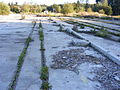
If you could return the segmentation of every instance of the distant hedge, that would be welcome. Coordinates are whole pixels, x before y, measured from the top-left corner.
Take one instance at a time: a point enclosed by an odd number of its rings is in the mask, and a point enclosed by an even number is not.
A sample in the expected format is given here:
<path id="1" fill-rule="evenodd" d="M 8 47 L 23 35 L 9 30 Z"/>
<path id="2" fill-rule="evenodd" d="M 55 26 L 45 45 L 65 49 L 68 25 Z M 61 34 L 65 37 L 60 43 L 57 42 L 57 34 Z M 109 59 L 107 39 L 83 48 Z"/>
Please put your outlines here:
<path id="1" fill-rule="evenodd" d="M 9 15 L 10 13 L 10 7 L 6 4 L 2 2 L 0 2 L 0 15 Z"/>

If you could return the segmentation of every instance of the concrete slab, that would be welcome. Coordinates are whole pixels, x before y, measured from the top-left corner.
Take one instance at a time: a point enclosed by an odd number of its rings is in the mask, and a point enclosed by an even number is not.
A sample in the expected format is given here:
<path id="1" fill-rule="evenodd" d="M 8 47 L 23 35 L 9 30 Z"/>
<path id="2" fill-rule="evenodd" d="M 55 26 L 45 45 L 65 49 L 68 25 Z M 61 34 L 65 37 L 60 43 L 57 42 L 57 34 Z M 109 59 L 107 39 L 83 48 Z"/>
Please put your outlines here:
<path id="1" fill-rule="evenodd" d="M 86 72 L 83 73 L 81 70 L 79 74 L 77 74 L 74 72 L 64 69 L 55 69 L 51 68 L 52 63 L 53 64 L 52 60 L 53 61 L 52 55 L 54 55 L 60 51 L 64 50 L 77 49 L 84 48 L 86 51 L 85 53 L 88 55 L 94 55 L 99 57 L 101 56 L 97 54 L 99 53 L 93 50 L 94 49 L 89 49 L 88 51 L 92 51 L 91 52 L 87 52 L 87 51 L 88 50 L 84 47 L 69 47 L 69 44 L 73 38 L 75 40 L 79 40 L 79 39 L 72 37 L 63 32 L 58 32 L 59 28 L 60 27 L 53 26 L 53 24 L 48 22 L 47 20 L 43 20 L 43 24 L 44 30 L 43 28 L 45 35 L 44 34 L 45 38 L 45 46 L 46 52 L 45 50 L 46 60 L 47 65 L 49 68 L 49 82 L 52 86 L 52 90 L 88 90 L 89 87 L 89 90 L 95 90 L 96 88 L 100 88 L 100 83 L 96 81 L 92 81 L 88 79 L 89 76 L 94 77 L 94 75 L 88 72 L 90 74 L 86 74 L 87 72 L 85 68 L 81 68 L 83 66 L 84 66 L 84 65 L 83 65 L 79 67 Z M 87 66 L 90 64 L 85 65 L 85 66 L 89 71 L 91 69 Z M 98 68 L 97 66 L 94 67 Z M 103 88 L 100 89 L 103 90 Z M 102 55 L 101 57 L 103 57 Z"/>
<path id="2" fill-rule="evenodd" d="M 18 58 L 24 46 L 24 43 L 29 34 L 31 30 L 31 25 L 30 21 L 29 23 L 27 23 L 23 21 L 23 23 L 20 22 L 22 21 L 17 22 L 16 23 L 14 19 L 14 22 L 0 23 L 0 90 L 5 90 L 9 87 L 8 86 L 11 82 L 13 76 L 16 69 L 17 64 L 18 60 Z M 18 32 L 20 33 L 15 33 Z M 22 24 L 22 28 L 21 26 Z M 6 20 L 7 22 L 7 19 Z"/>
<path id="3" fill-rule="evenodd" d="M 40 90 L 41 83 L 40 76 L 41 59 L 40 47 L 40 43 L 39 38 L 38 31 L 33 31 L 32 39 L 35 40 L 31 42 L 28 48 L 26 56 L 24 60 L 24 63 L 22 68 L 20 74 L 16 88 L 16 90 Z"/>

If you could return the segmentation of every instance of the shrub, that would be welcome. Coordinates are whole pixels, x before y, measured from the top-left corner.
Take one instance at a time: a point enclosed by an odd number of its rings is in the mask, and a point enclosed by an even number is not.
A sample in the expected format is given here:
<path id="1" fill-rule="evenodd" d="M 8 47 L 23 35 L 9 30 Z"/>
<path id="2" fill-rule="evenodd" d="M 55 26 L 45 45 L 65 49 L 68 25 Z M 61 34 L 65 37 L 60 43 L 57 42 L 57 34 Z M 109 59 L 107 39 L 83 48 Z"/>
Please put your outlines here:
<path id="1" fill-rule="evenodd" d="M 73 5 L 68 3 L 69 4 L 64 4 L 63 7 L 62 11 L 65 15 L 66 14 L 74 12 L 74 8 Z"/>
<path id="2" fill-rule="evenodd" d="M 84 29 L 85 27 L 86 26 L 80 25 L 80 29 Z"/>
<path id="3" fill-rule="evenodd" d="M 42 80 L 48 80 L 48 67 L 42 67 L 41 72 L 40 80 L 41 79 Z"/>
<path id="4" fill-rule="evenodd" d="M 103 6 L 103 10 L 105 11 L 105 14 L 110 15 L 112 14 L 112 8 L 109 6 Z"/>
<path id="5" fill-rule="evenodd" d="M 96 32 L 96 36 L 104 37 L 108 37 L 108 31 L 106 30 L 102 27 L 101 26 L 101 30 Z"/>
<path id="6" fill-rule="evenodd" d="M 94 5 L 93 10 L 93 11 L 98 12 L 103 9 L 105 13 L 105 14 L 110 15 L 112 14 L 112 8 L 110 6 L 101 4 L 101 3 Z"/>
<path id="7" fill-rule="evenodd" d="M 9 15 L 10 13 L 10 7 L 6 4 L 2 2 L 0 2 L 0 15 Z"/>
<path id="8" fill-rule="evenodd" d="M 89 8 L 88 7 L 87 12 L 92 12 L 92 10 L 93 9 Z"/>
<path id="9" fill-rule="evenodd" d="M 104 14 L 105 14 L 105 12 L 102 8 L 100 11 L 99 9 L 99 13 Z"/>
<path id="10" fill-rule="evenodd" d="M 47 90 L 51 89 L 51 87 L 49 83 L 47 82 L 43 82 L 41 88 L 43 90 Z"/>

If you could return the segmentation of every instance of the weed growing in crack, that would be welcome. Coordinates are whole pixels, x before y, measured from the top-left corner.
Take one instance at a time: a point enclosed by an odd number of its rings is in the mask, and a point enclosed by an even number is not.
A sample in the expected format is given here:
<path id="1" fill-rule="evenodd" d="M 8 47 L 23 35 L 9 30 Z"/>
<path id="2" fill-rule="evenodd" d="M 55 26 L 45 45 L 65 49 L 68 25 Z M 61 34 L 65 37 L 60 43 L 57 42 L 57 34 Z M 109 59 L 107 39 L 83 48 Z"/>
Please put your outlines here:
<path id="1" fill-rule="evenodd" d="M 17 69 L 14 77 L 13 76 L 13 80 L 9 87 L 9 90 L 14 90 L 14 88 L 17 82 L 17 80 L 19 76 L 19 74 L 21 70 L 24 60 L 24 58 L 26 55 L 27 49 L 29 45 L 29 44 L 32 40 L 31 37 L 28 37 L 25 44 L 26 44 L 26 45 L 23 50 L 19 57 L 17 65 Z"/>
<path id="2" fill-rule="evenodd" d="M 40 19 L 39 28 L 42 28 L 42 24 Z"/>
<path id="3" fill-rule="evenodd" d="M 35 28 L 36 24 L 36 21 L 32 21 L 32 25 L 33 27 L 31 28 Z"/>
<path id="4" fill-rule="evenodd" d="M 84 29 L 86 27 L 84 25 L 80 25 L 80 29 Z"/>
<path id="5" fill-rule="evenodd" d="M 43 31 L 39 30 L 39 38 L 42 42 L 44 40 L 44 36 Z"/>
<path id="6" fill-rule="evenodd" d="M 95 35 L 97 36 L 104 37 L 108 37 L 108 31 L 106 30 L 102 27 L 101 28 L 99 31 L 97 31 Z"/>
<path id="7" fill-rule="evenodd" d="M 47 82 L 43 82 L 41 88 L 43 90 L 48 90 L 52 88 L 52 86 Z"/>
<path id="8" fill-rule="evenodd" d="M 41 74 L 40 79 L 43 80 L 48 80 L 48 67 L 44 66 L 46 67 L 42 67 L 41 72 Z"/>

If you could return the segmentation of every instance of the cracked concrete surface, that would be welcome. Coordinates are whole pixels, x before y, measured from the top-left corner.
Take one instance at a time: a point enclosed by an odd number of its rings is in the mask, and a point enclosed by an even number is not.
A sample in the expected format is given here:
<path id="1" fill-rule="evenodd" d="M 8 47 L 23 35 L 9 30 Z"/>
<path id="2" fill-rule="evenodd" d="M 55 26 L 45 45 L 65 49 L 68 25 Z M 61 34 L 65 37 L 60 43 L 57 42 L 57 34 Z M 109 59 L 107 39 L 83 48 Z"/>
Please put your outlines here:
<path id="1" fill-rule="evenodd" d="M 38 31 L 33 31 L 32 39 L 34 40 L 30 43 L 30 44 L 28 48 L 26 56 L 24 60 L 24 63 L 22 67 L 18 81 L 16 88 L 16 90 L 40 90 L 41 81 L 40 78 L 40 74 L 41 58 L 40 47 L 40 43 L 39 38 Z"/>

